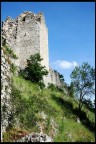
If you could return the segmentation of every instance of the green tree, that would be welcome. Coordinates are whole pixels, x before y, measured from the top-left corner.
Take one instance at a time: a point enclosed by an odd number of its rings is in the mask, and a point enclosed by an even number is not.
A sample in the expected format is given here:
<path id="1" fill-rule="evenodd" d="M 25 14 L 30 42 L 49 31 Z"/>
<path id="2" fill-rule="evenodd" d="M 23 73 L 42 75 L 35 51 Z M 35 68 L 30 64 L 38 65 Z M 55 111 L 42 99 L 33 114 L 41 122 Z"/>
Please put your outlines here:
<path id="1" fill-rule="evenodd" d="M 94 107 L 94 106 L 91 100 L 89 99 L 84 99 L 83 102 L 88 109 L 93 109 Z"/>
<path id="2" fill-rule="evenodd" d="M 46 67 L 41 65 L 41 61 L 43 60 L 38 52 L 37 54 L 33 55 L 32 54 L 28 60 L 27 58 L 27 64 L 26 68 L 22 71 L 21 72 L 24 77 L 34 83 L 39 83 L 37 84 L 43 85 L 43 77 L 44 75 L 48 75 L 48 71 L 44 68 Z"/>
<path id="3" fill-rule="evenodd" d="M 70 76 L 71 76 L 71 79 L 73 83 L 75 92 L 75 97 L 76 95 L 77 100 L 74 101 L 78 104 L 78 108 L 79 112 L 80 112 L 83 105 L 83 101 L 86 97 L 90 96 L 95 93 L 94 85 L 95 81 L 95 68 L 91 67 L 88 63 L 83 63 L 82 65 L 78 67 L 77 65 L 73 71 Z"/>

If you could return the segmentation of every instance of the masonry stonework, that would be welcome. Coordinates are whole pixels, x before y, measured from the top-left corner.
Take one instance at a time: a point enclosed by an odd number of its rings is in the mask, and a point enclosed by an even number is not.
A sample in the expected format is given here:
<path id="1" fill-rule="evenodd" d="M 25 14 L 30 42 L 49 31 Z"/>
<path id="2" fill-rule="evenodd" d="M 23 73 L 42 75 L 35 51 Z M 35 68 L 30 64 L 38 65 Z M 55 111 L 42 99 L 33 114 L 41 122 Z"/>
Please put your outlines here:
<path id="1" fill-rule="evenodd" d="M 26 64 L 26 59 L 28 59 L 30 55 L 33 55 L 37 53 L 41 53 L 40 54 L 43 59 L 43 60 L 41 63 L 42 65 L 46 67 L 46 68 L 49 72 L 48 76 L 46 77 L 44 77 L 44 81 L 47 87 L 48 83 L 52 83 L 58 86 L 61 86 L 61 84 L 60 80 L 59 75 L 49 68 L 49 60 L 48 43 L 48 29 L 46 25 L 44 16 L 41 12 L 37 14 L 35 14 L 32 12 L 23 12 L 23 13 L 19 15 L 16 19 L 12 19 L 9 17 L 7 17 L 5 22 L 3 22 L 2 27 L 2 35 L 10 47 L 11 48 L 12 48 L 14 52 L 18 57 L 18 58 L 15 62 L 15 64 L 21 68 L 24 68 Z"/>
<path id="2" fill-rule="evenodd" d="M 8 58 L 4 53 L 2 48 L 1 53 L 1 142 L 2 140 L 2 133 L 5 132 L 8 125 L 8 120 L 10 113 L 11 106 L 10 103 L 11 85 L 11 76 L 10 69 L 10 65 L 7 60 Z"/>

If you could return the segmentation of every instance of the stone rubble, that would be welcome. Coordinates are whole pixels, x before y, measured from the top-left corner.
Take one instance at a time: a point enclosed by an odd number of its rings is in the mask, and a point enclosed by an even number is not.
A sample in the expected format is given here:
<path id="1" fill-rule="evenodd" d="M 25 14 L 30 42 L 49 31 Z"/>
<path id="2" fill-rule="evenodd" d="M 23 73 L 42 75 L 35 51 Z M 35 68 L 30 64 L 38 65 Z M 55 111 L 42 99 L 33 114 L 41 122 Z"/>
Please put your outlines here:
<path id="1" fill-rule="evenodd" d="M 36 133 L 32 133 L 27 135 L 26 136 L 21 138 L 22 139 L 17 140 L 16 142 L 53 142 L 53 139 L 47 135 L 45 134 Z"/>

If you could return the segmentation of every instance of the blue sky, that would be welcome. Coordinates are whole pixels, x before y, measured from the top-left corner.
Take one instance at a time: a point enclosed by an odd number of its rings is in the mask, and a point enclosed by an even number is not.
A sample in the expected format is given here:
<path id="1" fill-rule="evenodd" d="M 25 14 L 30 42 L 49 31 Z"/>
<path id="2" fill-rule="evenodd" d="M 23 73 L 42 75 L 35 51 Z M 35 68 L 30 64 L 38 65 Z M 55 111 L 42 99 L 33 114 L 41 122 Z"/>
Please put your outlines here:
<path id="1" fill-rule="evenodd" d="M 1 5 L 1 19 L 4 20 L 8 16 L 15 18 L 20 14 L 25 11 L 31 11 L 35 13 L 42 12 L 43 12 L 45 17 L 47 28 L 48 26 L 48 32 L 49 52 L 49 58 L 50 66 L 54 69 L 55 69 L 59 72 L 64 75 L 65 80 L 69 85 L 70 83 L 70 75 L 72 71 L 76 65 L 80 65 L 84 62 L 88 62 L 91 65 L 95 67 L 95 3 L 93 2 L 2 2 Z"/>

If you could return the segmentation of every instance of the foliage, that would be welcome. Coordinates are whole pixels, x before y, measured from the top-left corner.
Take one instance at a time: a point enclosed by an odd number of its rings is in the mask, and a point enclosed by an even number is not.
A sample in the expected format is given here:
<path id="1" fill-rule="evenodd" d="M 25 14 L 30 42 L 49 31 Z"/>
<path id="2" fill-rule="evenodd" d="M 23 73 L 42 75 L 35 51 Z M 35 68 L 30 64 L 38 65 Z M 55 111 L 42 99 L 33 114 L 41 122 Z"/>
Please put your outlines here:
<path id="1" fill-rule="evenodd" d="M 6 142 L 12 142 L 19 139 L 28 134 L 28 131 L 25 129 L 18 128 L 14 127 L 15 128 L 12 128 L 9 130 L 5 132 L 4 131 L 3 137 L 3 141 Z"/>
<path id="2" fill-rule="evenodd" d="M 42 90 L 46 87 L 45 86 L 44 82 L 41 82 L 41 81 L 37 84 L 39 85 L 41 90 Z"/>
<path id="3" fill-rule="evenodd" d="M 71 74 L 71 78 L 74 86 L 75 92 L 75 94 L 78 99 L 79 100 L 75 102 L 77 103 L 79 107 L 79 111 L 80 111 L 83 105 L 83 101 L 86 96 L 88 97 L 89 95 L 94 94 L 94 90 L 95 74 L 95 69 L 92 67 L 87 63 L 83 63 L 82 65 L 78 67 L 76 66 L 72 73 Z"/>
<path id="4" fill-rule="evenodd" d="M 95 113 L 95 109 L 94 105 L 90 99 L 84 99 L 83 101 L 85 108 L 89 109 L 90 111 Z"/>
<path id="5" fill-rule="evenodd" d="M 11 48 L 8 48 L 10 47 L 6 44 L 5 43 L 4 48 L 5 52 L 7 56 L 14 59 L 18 59 L 18 58 Z"/>
<path id="6" fill-rule="evenodd" d="M 72 82 L 71 82 L 69 87 L 68 85 L 68 92 L 69 96 L 74 97 L 74 86 Z"/>
<path id="7" fill-rule="evenodd" d="M 39 114 L 43 111 L 46 115 L 46 119 L 41 120 L 45 123 L 44 127 L 45 125 L 44 133 L 52 137 L 50 133 L 52 128 L 51 123 L 51 119 L 54 119 L 55 123 L 58 124 L 56 136 L 52 139 L 56 142 L 74 142 L 78 141 L 79 142 L 83 141 L 88 142 L 95 141 L 94 133 L 93 133 L 91 129 L 89 129 L 92 124 L 87 118 L 85 112 L 81 111 L 82 120 L 80 124 L 78 124 L 75 117 L 78 113 L 77 105 L 75 104 L 74 99 L 75 98 L 70 97 L 66 97 L 63 93 L 57 90 L 52 90 L 48 88 L 44 89 L 43 92 L 38 89 L 39 86 L 29 81 L 26 81 L 24 78 L 15 76 L 14 77 L 12 85 L 14 88 L 12 94 L 14 94 L 13 101 L 12 99 L 14 107 L 12 109 L 14 110 L 16 107 L 15 115 L 19 120 L 18 124 L 13 125 L 13 128 L 19 126 L 19 129 L 21 126 L 22 132 L 18 132 L 17 128 L 14 130 L 10 129 L 4 134 L 5 140 L 5 141 L 10 142 L 15 140 L 16 139 L 20 138 L 24 133 L 25 129 L 27 130 L 27 133 L 38 132 L 39 132 L 37 128 L 36 122 L 41 122 L 41 121 Z M 90 110 L 89 117 L 93 117 L 95 122 L 95 118 L 94 114 Z"/>
<path id="8" fill-rule="evenodd" d="M 48 74 L 48 71 L 44 68 L 46 67 L 41 65 L 41 61 L 43 60 L 38 52 L 37 54 L 33 55 L 32 54 L 28 60 L 27 58 L 27 65 L 25 69 L 20 71 L 20 75 L 21 75 L 26 79 L 31 81 L 31 82 L 40 84 L 41 87 L 44 86 L 43 81 L 43 76 Z"/>
<path id="9" fill-rule="evenodd" d="M 11 89 L 10 103 L 11 105 L 10 113 L 8 119 L 9 126 L 8 124 L 8 129 L 12 127 L 13 127 L 13 126 L 15 123 L 16 122 L 15 119 L 16 118 L 23 112 L 26 110 L 24 109 L 25 107 L 26 102 L 24 98 L 22 96 L 19 90 L 14 87 L 14 84 L 13 86 L 12 84 Z"/>
<path id="10" fill-rule="evenodd" d="M 61 91 L 59 92 L 64 92 L 63 88 L 57 86 L 51 83 L 48 83 L 48 87 L 50 90 Z"/>
<path id="11" fill-rule="evenodd" d="M 16 71 L 17 70 L 17 66 L 15 66 L 12 62 L 10 66 L 10 70 L 14 75 Z"/>
<path id="12" fill-rule="evenodd" d="M 17 88 L 12 85 L 11 97 L 10 102 L 11 100 L 11 109 L 8 121 L 9 123 L 8 129 L 9 129 L 14 126 L 15 122 L 16 123 L 15 119 L 18 118 L 19 122 L 25 125 L 30 128 L 32 126 L 36 123 L 33 122 L 36 122 L 35 112 L 36 106 L 32 103 L 34 102 L 30 100 L 32 99 L 27 99 L 22 96 L 20 91 L 16 89 Z M 35 97 L 34 97 L 35 99 L 37 98 Z"/>
<path id="13" fill-rule="evenodd" d="M 48 88 L 52 90 L 56 89 L 56 86 L 54 84 L 50 83 L 48 83 Z"/>
<path id="14" fill-rule="evenodd" d="M 61 74 L 56 70 L 53 71 L 56 73 L 58 73 L 59 77 L 61 81 L 64 81 L 64 76 Z"/>
<path id="15" fill-rule="evenodd" d="M 7 128 L 8 129 L 12 128 L 16 123 L 16 118 L 18 118 L 19 122 L 19 124 L 18 125 L 22 123 L 24 125 L 28 128 L 30 129 L 35 127 L 36 126 L 37 116 L 36 118 L 36 113 L 38 113 L 38 111 L 42 111 L 42 110 L 48 113 L 48 114 L 52 113 L 52 115 L 55 111 L 52 106 L 50 106 L 47 102 L 45 98 L 40 97 L 40 93 L 39 96 L 37 94 L 33 94 L 29 93 L 29 97 L 25 97 L 23 96 L 21 91 L 16 88 L 16 85 L 15 87 L 13 82 L 12 84 L 12 89 L 10 103 L 11 101 L 11 109 L 10 114 L 8 120 L 9 124 Z"/>
<path id="16" fill-rule="evenodd" d="M 84 99 L 83 102 L 86 106 L 88 108 L 93 109 L 94 107 L 91 100 L 89 99 Z"/>
<path id="17" fill-rule="evenodd" d="M 54 142 L 90 142 L 94 141 L 92 137 L 93 137 L 89 130 L 84 127 L 83 126 L 82 124 L 78 124 L 77 122 L 72 119 L 65 119 L 65 121 L 64 119 L 62 123 L 62 119 L 60 123 L 59 121 L 60 129 L 60 130 L 56 136 L 55 135 Z"/>
<path id="18" fill-rule="evenodd" d="M 64 81 L 64 76 L 63 75 L 59 73 L 59 76 L 60 80 Z"/>

